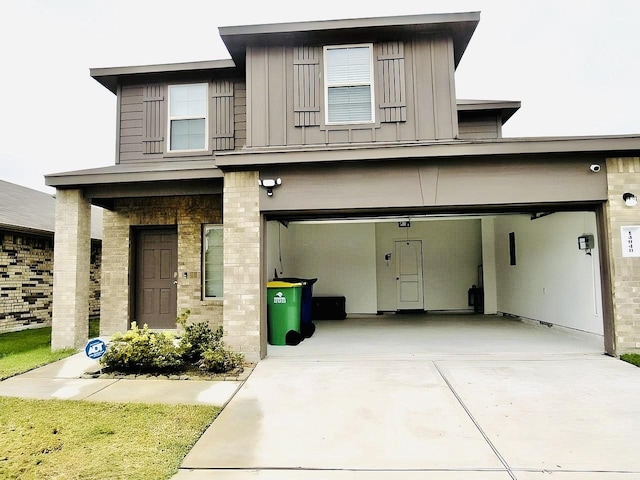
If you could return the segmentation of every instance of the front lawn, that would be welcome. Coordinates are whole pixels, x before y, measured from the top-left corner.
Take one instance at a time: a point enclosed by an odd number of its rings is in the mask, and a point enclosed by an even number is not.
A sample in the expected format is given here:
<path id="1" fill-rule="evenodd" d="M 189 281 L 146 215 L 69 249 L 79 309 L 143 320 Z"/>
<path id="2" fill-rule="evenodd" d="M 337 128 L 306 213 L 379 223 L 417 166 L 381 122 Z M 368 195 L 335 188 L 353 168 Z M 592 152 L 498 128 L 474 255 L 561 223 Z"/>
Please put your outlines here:
<path id="1" fill-rule="evenodd" d="M 627 362 L 639 367 L 640 367 L 640 354 L 634 353 L 628 353 L 620 356 L 620 359 Z"/>
<path id="2" fill-rule="evenodd" d="M 30 400 L 0 397 L 0 479 L 39 479 L 43 478 L 74 479 L 106 478 L 113 479 L 167 479 L 174 475 L 185 455 L 220 411 L 218 407 L 187 405 L 159 405 L 104 403 L 82 401 Z"/>
<path id="3" fill-rule="evenodd" d="M 43 365 L 57 361 L 76 353 L 76 349 L 65 349 L 51 352 L 51 326 L 41 328 L 0 334 L 0 380 L 19 374 Z M 99 320 L 91 320 L 89 326 L 89 339 L 98 336 Z"/>

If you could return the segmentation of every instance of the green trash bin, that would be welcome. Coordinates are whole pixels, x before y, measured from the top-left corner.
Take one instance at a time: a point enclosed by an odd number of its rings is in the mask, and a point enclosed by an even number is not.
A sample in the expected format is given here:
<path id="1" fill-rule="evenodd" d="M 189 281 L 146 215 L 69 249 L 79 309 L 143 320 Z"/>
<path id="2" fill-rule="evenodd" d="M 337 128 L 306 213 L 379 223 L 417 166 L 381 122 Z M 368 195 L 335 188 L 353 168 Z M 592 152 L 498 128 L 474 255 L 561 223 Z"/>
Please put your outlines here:
<path id="1" fill-rule="evenodd" d="M 300 334 L 301 303 L 302 299 L 302 284 L 279 281 L 267 282 L 267 294 L 268 336 L 268 340 L 271 345 L 286 345 L 286 335 L 289 331 L 294 330 Z"/>

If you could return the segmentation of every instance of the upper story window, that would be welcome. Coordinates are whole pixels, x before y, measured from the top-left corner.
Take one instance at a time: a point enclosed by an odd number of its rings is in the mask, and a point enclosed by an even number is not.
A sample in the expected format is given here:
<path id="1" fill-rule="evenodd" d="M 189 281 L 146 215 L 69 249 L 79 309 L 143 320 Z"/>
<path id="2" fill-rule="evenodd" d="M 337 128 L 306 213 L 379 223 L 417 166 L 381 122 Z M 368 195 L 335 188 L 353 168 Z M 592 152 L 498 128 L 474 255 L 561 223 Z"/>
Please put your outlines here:
<path id="1" fill-rule="evenodd" d="M 373 68 L 372 57 L 373 46 L 369 43 L 359 45 L 329 46 L 324 48 L 325 68 L 325 106 L 326 116 L 325 120 L 327 124 L 364 123 L 374 122 Z"/>
<path id="2" fill-rule="evenodd" d="M 180 151 L 203 150 L 208 149 L 207 140 L 207 84 L 191 84 L 187 85 L 169 85 L 169 151 Z"/>

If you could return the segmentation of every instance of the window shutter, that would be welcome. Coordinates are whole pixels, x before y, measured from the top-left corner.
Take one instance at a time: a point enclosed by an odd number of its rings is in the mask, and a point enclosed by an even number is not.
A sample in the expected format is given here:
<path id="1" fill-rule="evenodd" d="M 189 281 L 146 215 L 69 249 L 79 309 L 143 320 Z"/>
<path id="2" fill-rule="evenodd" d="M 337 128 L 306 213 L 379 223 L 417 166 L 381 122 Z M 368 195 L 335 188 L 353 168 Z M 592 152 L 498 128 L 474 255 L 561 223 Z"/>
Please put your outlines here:
<path id="1" fill-rule="evenodd" d="M 146 85 L 143 90 L 143 152 L 146 154 L 155 154 L 163 152 L 163 145 L 165 133 L 166 115 L 165 108 L 164 89 L 164 85 Z"/>
<path id="2" fill-rule="evenodd" d="M 296 47 L 293 51 L 294 81 L 294 116 L 295 126 L 320 126 L 320 47 Z"/>
<path id="3" fill-rule="evenodd" d="M 233 150 L 235 146 L 234 136 L 235 132 L 234 113 L 234 85 L 233 81 L 213 81 L 211 90 L 212 90 L 213 109 L 210 115 L 210 121 L 212 124 L 212 130 L 213 148 L 215 151 L 228 150 Z"/>
<path id="4" fill-rule="evenodd" d="M 378 71 L 378 78 L 381 85 L 380 89 L 381 99 L 380 107 L 381 111 L 381 122 L 402 122 L 406 121 L 406 101 L 405 76 L 404 45 L 402 41 L 393 41 L 378 44 L 378 55 L 377 59 Z"/>

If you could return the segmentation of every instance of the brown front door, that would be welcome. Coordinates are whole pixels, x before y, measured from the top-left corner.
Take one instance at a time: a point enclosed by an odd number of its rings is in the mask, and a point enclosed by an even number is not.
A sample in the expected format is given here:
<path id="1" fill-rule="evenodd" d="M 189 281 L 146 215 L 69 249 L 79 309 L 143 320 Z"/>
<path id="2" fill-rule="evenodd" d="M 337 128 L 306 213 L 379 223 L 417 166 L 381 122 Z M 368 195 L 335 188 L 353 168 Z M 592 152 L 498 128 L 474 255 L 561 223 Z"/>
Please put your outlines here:
<path id="1" fill-rule="evenodd" d="M 151 329 L 172 329 L 176 327 L 177 302 L 177 234 L 174 228 L 167 229 L 140 230 L 136 237 L 136 273 L 135 318 L 140 328 L 146 323 Z"/>

